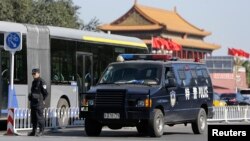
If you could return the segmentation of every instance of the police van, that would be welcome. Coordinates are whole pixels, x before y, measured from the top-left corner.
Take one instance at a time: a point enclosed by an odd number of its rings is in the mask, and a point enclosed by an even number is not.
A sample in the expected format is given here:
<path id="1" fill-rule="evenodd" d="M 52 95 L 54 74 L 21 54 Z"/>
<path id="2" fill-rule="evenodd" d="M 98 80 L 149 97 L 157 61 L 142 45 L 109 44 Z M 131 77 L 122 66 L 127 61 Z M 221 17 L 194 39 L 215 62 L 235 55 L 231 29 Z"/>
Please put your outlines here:
<path id="1" fill-rule="evenodd" d="M 146 135 L 153 137 L 159 137 L 163 135 L 164 129 L 164 125 L 172 126 L 176 124 L 186 124 L 191 123 L 193 132 L 196 134 L 201 134 L 207 129 L 207 118 L 211 118 L 213 114 L 212 110 L 213 94 L 213 89 L 211 80 L 205 64 L 197 62 L 186 62 L 173 59 L 167 55 L 123 54 L 118 57 L 119 62 L 112 63 L 107 67 L 97 85 L 91 88 L 88 92 L 81 95 L 81 106 L 80 117 L 85 118 L 85 131 L 88 136 L 96 136 L 100 135 L 103 126 L 107 126 L 112 129 L 119 129 L 123 127 L 136 127 L 139 134 Z"/>

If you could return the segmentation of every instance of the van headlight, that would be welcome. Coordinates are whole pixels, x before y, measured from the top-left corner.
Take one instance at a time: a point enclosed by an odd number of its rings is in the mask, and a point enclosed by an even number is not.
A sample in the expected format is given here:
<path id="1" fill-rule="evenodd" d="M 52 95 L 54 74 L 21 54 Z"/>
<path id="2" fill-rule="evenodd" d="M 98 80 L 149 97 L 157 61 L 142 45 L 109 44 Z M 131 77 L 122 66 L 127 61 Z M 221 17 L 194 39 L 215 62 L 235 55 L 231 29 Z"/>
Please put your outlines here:
<path id="1" fill-rule="evenodd" d="M 90 99 L 85 99 L 87 98 L 83 99 L 82 106 L 86 106 L 85 107 L 89 106 L 93 106 L 94 104 L 94 100 Z"/>
<path id="2" fill-rule="evenodd" d="M 137 107 L 144 107 L 145 105 L 144 100 L 138 100 L 137 103 Z"/>
<path id="3" fill-rule="evenodd" d="M 89 106 L 93 106 L 94 104 L 94 100 L 88 100 L 88 104 Z"/>
<path id="4" fill-rule="evenodd" d="M 137 103 L 136 107 L 152 107 L 152 100 L 149 98 L 147 98 L 143 100 L 138 100 Z"/>

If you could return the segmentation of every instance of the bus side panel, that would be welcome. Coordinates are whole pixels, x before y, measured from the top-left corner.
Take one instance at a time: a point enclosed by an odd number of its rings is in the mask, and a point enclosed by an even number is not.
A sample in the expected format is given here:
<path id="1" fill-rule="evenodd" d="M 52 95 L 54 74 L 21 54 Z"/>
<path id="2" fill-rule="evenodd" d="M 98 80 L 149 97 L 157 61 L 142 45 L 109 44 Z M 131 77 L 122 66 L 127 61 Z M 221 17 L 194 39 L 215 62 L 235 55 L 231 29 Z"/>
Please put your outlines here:
<path id="1" fill-rule="evenodd" d="M 16 95 L 17 100 L 18 108 L 28 108 L 29 103 L 28 96 L 29 92 L 28 94 L 28 85 L 14 85 L 15 89 Z"/>
<path id="2" fill-rule="evenodd" d="M 59 100 L 62 96 L 66 96 L 68 98 L 70 107 L 78 107 L 78 93 L 77 86 L 63 85 L 51 85 L 51 93 L 50 106 L 48 107 L 52 107 L 56 108 Z"/>
<path id="3" fill-rule="evenodd" d="M 29 93 L 32 85 L 33 78 L 31 74 L 33 72 L 31 72 L 33 68 L 40 68 L 41 76 L 43 78 L 47 85 L 47 90 L 50 94 L 51 88 L 50 89 L 51 78 L 51 74 L 50 76 L 51 71 L 50 50 L 50 39 L 49 32 L 48 28 L 44 26 L 30 25 L 26 25 L 27 29 L 27 64 L 28 84 Z M 46 100 L 46 102 L 45 106 L 48 107 L 49 107 L 50 104 L 48 100 Z"/>

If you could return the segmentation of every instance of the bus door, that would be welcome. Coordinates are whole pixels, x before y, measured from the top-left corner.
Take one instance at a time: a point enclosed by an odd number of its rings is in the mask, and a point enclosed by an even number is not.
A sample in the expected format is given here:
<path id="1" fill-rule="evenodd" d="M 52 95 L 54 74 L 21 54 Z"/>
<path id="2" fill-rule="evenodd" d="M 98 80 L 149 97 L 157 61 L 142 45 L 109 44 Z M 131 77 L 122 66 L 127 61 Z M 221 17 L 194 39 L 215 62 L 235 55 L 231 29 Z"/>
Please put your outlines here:
<path id="1" fill-rule="evenodd" d="M 0 119 L 1 117 L 5 117 L 7 116 L 8 100 L 8 91 L 9 75 L 9 52 L 5 51 L 1 48 L 0 49 Z"/>
<path id="2" fill-rule="evenodd" d="M 76 55 L 76 74 L 78 90 L 79 93 L 83 93 L 87 92 L 90 88 L 90 87 L 93 83 L 93 57 L 92 53 L 77 52 Z"/>
<path id="3" fill-rule="evenodd" d="M 1 62 L 2 59 L 1 58 L 2 54 L 1 56 L 2 52 L 2 50 L 0 47 L 0 112 L 1 110 L 0 114 L 0 118 L 1 118 L 2 112 L 2 102 L 1 102 L 3 98 L 2 97 L 2 92 L 3 94 L 2 90 L 4 89 L 2 89 L 3 85 L 2 87 L 3 83 L 2 80 L 3 82 L 2 77 L 2 60 Z"/>

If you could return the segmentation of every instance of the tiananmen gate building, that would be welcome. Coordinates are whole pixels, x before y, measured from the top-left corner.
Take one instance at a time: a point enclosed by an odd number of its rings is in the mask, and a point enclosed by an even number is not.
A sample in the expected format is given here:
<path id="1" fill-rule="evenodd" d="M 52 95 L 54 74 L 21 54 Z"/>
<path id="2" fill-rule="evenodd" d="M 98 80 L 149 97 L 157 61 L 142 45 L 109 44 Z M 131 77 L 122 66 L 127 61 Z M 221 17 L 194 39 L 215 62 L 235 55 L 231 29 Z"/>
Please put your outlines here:
<path id="1" fill-rule="evenodd" d="M 148 46 L 149 50 L 151 49 L 151 39 L 154 37 L 160 37 L 168 39 L 171 39 L 182 46 L 182 50 L 177 52 L 177 51 L 173 53 L 173 56 L 179 57 L 185 59 L 189 59 L 198 58 L 203 59 L 205 55 L 211 55 L 213 51 L 220 48 L 220 46 L 215 44 L 209 43 L 204 41 L 204 38 L 212 34 L 211 33 L 202 29 L 200 29 L 190 23 L 178 14 L 176 10 L 172 11 L 165 10 L 146 6 L 138 5 L 140 4 L 135 3 L 131 9 L 119 18 L 111 23 L 102 25 L 97 28 L 108 33 L 137 37 L 143 40 Z"/>

